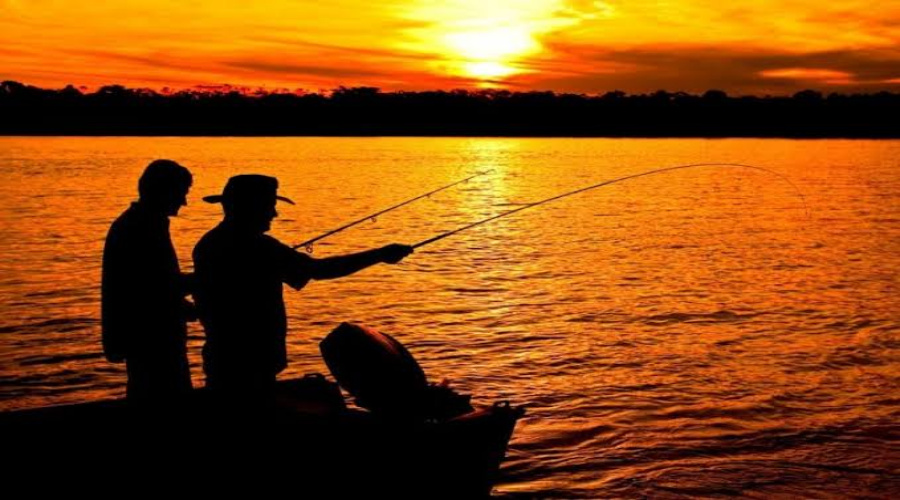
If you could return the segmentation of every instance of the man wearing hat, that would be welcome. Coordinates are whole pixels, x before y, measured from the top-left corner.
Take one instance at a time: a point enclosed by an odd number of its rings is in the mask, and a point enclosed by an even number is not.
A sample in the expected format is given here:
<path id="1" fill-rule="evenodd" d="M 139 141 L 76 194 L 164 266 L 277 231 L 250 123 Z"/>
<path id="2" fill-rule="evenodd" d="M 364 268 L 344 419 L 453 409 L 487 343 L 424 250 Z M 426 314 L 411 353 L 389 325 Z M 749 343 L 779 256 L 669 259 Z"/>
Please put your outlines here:
<path id="1" fill-rule="evenodd" d="M 192 176 L 186 168 L 171 160 L 155 160 L 148 165 L 138 183 L 139 198 L 112 224 L 106 239 L 103 256 L 102 289 L 102 341 L 106 358 L 113 362 L 125 362 L 127 374 L 127 397 L 130 403 L 164 406 L 178 401 L 192 389 L 186 350 L 186 322 L 191 314 L 191 306 L 184 298 L 188 292 L 187 277 L 180 272 L 178 260 L 170 238 L 169 217 L 177 215 L 180 208 L 186 204 L 186 197 L 192 182 Z"/>
<path id="2" fill-rule="evenodd" d="M 223 204 L 224 220 L 201 239 L 194 249 L 196 288 L 194 295 L 200 318 L 206 333 L 203 357 L 207 387 L 219 393 L 246 398 L 268 398 L 273 395 L 276 377 L 286 366 L 286 338 L 287 322 L 282 290 L 282 283 L 299 290 L 311 280 L 332 279 L 349 275 L 378 263 L 397 263 L 412 252 L 411 246 L 395 244 L 349 255 L 318 259 L 299 252 L 266 234 L 276 214 L 276 200 L 294 204 L 290 199 L 277 195 L 277 178 L 260 175 L 239 175 L 229 179 L 222 194 L 205 197 L 206 202 Z"/>

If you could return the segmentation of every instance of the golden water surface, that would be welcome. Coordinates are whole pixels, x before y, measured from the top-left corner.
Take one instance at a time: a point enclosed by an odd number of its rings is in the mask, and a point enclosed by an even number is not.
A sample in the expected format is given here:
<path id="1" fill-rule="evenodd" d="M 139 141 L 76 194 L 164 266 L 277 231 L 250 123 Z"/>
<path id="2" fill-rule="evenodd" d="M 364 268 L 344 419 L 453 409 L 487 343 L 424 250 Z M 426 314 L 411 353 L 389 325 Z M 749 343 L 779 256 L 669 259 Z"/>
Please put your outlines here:
<path id="1" fill-rule="evenodd" d="M 888 496 L 900 488 L 900 355 L 900 141 L 865 141 L 415 138 L 0 138 L 2 260 L 0 268 L 2 410 L 121 396 L 124 390 L 124 367 L 104 361 L 99 342 L 99 280 L 102 243 L 110 223 L 136 196 L 136 179 L 150 159 L 171 157 L 189 167 L 196 177 L 189 204 L 172 223 L 173 238 L 184 268 L 189 270 L 192 245 L 221 218 L 218 206 L 201 203 L 200 196 L 219 192 L 229 175 L 254 172 L 275 175 L 298 206 L 283 206 L 271 234 L 294 244 L 351 220 L 483 170 L 488 174 L 330 238 L 315 247 L 315 256 L 328 256 L 395 242 L 409 243 L 559 193 L 652 168 L 699 162 L 738 162 L 767 167 L 790 178 L 806 198 L 777 176 L 749 169 L 695 168 L 632 180 L 531 209 L 423 247 L 398 266 L 378 266 L 339 281 L 314 282 L 300 292 L 287 291 L 290 365 L 284 376 L 325 370 L 316 343 L 341 321 L 356 321 L 393 334 L 411 349 L 433 381 L 447 378 L 482 405 L 505 399 L 529 408 L 514 437 L 496 494 L 548 497 L 826 496 Z M 202 330 L 191 328 L 190 351 L 195 386 L 203 385 L 199 364 Z"/>

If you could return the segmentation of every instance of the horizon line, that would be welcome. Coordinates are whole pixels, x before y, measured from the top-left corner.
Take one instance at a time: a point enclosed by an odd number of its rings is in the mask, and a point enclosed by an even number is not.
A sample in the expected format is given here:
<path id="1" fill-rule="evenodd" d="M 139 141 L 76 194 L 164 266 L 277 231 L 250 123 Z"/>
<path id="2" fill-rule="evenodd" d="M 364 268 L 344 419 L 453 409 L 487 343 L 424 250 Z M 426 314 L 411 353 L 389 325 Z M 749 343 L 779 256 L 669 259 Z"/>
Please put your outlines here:
<path id="1" fill-rule="evenodd" d="M 511 94 L 551 94 L 557 96 L 573 95 L 577 96 L 598 97 L 613 94 L 620 94 L 624 96 L 650 96 L 663 93 L 675 96 L 680 95 L 700 97 L 709 93 L 720 93 L 727 98 L 775 98 L 792 97 L 802 94 L 816 93 L 824 97 L 832 95 L 853 96 L 882 95 L 900 95 L 900 92 L 885 90 L 866 92 L 852 92 L 844 93 L 815 88 L 806 88 L 792 92 L 759 94 L 732 94 L 722 88 L 709 88 L 703 91 L 694 92 L 681 90 L 658 89 L 650 92 L 628 92 L 620 89 L 598 90 L 594 93 L 559 91 L 548 89 L 511 89 L 495 87 L 475 88 L 439 88 L 416 90 L 392 89 L 364 85 L 350 86 L 339 85 L 333 88 L 312 90 L 299 87 L 293 89 L 282 86 L 250 86 L 225 83 L 217 84 L 199 84 L 177 88 L 168 86 L 156 88 L 147 86 L 129 86 L 119 83 L 110 83 L 96 86 L 78 85 L 71 83 L 61 87 L 44 87 L 15 80 L 0 80 L 0 88 L 6 88 L 10 83 L 37 90 L 60 92 L 72 89 L 83 95 L 94 95 L 105 89 L 120 88 L 127 91 L 135 91 L 151 93 L 162 96 L 172 96 L 180 94 L 206 94 L 210 95 L 236 93 L 249 97 L 272 95 L 291 95 L 300 96 L 307 95 L 332 96 L 336 93 L 357 90 L 365 90 L 380 94 L 423 94 L 436 92 L 451 93 L 464 93 L 472 95 Z"/>

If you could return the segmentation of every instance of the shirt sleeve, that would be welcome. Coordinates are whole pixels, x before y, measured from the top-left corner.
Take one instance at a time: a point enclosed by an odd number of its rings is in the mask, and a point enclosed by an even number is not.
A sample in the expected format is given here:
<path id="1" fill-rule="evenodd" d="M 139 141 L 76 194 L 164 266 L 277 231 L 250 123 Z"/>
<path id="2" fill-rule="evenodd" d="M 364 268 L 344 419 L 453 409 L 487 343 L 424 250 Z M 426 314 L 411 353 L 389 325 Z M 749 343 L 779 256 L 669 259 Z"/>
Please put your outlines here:
<path id="1" fill-rule="evenodd" d="M 313 258 L 303 253 L 299 252 L 271 237 L 266 238 L 282 281 L 296 290 L 303 288 L 311 279 L 311 270 Z"/>

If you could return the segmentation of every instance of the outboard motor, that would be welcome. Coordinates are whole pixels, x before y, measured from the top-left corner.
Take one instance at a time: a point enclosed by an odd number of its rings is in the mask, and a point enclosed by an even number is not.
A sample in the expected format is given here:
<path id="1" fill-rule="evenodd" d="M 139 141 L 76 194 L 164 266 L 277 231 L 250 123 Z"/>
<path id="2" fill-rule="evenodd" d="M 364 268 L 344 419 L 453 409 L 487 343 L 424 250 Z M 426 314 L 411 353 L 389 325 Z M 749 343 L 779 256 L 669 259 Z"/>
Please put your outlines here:
<path id="1" fill-rule="evenodd" d="M 429 384 L 423 370 L 405 347 L 389 335 L 361 325 L 342 323 L 320 343 L 320 349 L 326 364 L 338 383 L 355 397 L 358 405 L 380 415 L 398 418 L 426 420 L 445 420 L 473 411 L 469 396 L 459 394 L 444 385 Z"/>

